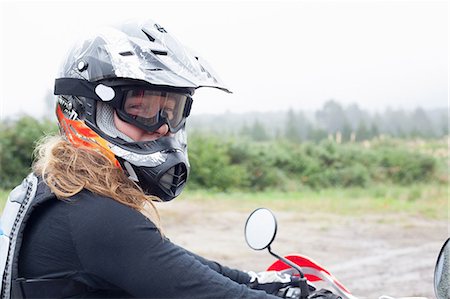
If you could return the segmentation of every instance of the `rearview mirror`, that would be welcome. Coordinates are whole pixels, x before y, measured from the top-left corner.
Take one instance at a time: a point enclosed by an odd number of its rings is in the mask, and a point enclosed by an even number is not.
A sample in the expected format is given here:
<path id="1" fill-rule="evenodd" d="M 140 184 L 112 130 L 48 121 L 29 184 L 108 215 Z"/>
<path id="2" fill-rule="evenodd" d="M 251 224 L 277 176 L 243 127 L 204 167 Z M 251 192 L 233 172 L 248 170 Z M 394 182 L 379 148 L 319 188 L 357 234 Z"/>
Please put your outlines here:
<path id="1" fill-rule="evenodd" d="M 434 282 L 435 292 L 437 299 L 446 299 L 450 298 L 450 246 L 449 237 L 446 241 L 442 247 L 437 260 L 436 267 L 435 265 Z"/>
<path id="2" fill-rule="evenodd" d="M 272 213 L 272 212 L 267 209 L 263 208 L 259 208 L 252 212 L 248 218 L 246 222 L 245 229 L 245 236 L 247 244 L 254 250 L 262 250 L 269 247 L 273 241 L 276 235 L 277 229 L 277 224 L 276 219 Z"/>

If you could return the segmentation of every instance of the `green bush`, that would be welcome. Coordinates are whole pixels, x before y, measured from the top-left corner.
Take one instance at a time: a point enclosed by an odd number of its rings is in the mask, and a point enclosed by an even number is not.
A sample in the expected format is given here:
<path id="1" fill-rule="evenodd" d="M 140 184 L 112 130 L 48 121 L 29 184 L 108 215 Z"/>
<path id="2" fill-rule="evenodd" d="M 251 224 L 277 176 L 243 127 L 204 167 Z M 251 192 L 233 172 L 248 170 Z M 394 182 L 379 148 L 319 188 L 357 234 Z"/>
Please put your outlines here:
<path id="1" fill-rule="evenodd" d="M 227 153 L 227 149 L 228 145 L 215 137 L 209 136 L 194 135 L 190 140 L 189 147 L 189 158 L 191 166 L 190 181 L 191 188 L 200 188 L 213 189 L 221 191 L 225 191 L 231 188 L 237 188 L 246 186 L 247 180 L 247 175 L 243 168 L 237 164 L 231 164 L 229 155 Z"/>
<path id="2" fill-rule="evenodd" d="M 10 189 L 19 184 L 22 180 L 30 171 L 31 164 L 33 159 L 32 155 L 36 141 L 40 139 L 43 135 L 57 131 L 57 126 L 48 120 L 38 121 L 30 116 L 24 116 L 16 120 L 0 123 L 0 188 Z"/>
<path id="3" fill-rule="evenodd" d="M 318 144 L 311 143 L 299 144 L 283 141 L 256 142 L 247 140 L 222 140 L 217 137 L 204 137 L 204 141 L 198 137 L 190 138 L 190 158 L 193 162 L 191 182 L 198 187 L 226 190 L 233 187 L 254 190 L 276 189 L 283 190 L 295 187 L 299 189 L 305 186 L 314 188 L 335 187 L 365 187 L 375 182 L 380 183 L 411 184 L 422 181 L 428 181 L 436 177 L 436 161 L 433 157 L 406 150 L 400 145 L 393 145 L 370 148 L 366 148 L 359 144 L 338 144 L 328 141 L 324 141 Z M 223 176 L 220 180 L 208 171 L 216 172 L 219 167 Z M 210 146 L 208 139 L 214 140 L 214 146 Z M 234 174 L 234 180 L 230 178 L 230 174 Z"/>
<path id="4" fill-rule="evenodd" d="M 380 166 L 386 177 L 388 177 L 393 183 L 404 184 L 411 184 L 418 181 L 427 181 L 431 179 L 436 169 L 436 162 L 434 158 L 421 154 L 409 152 L 405 150 L 385 148 L 380 151 Z"/>
<path id="5" fill-rule="evenodd" d="M 432 180 L 442 176 L 439 172 L 436 157 L 414 150 L 409 150 L 404 141 L 393 140 L 376 143 L 370 147 L 357 143 L 338 144 L 330 141 L 323 141 L 319 143 L 295 143 L 284 140 L 257 142 L 245 139 L 195 133 L 189 135 L 189 159 L 192 167 L 188 187 L 222 191 L 237 189 L 255 191 L 270 189 L 295 191 L 305 187 L 316 189 L 330 187 L 365 187 L 373 183 L 409 185 Z M 0 188 L 9 189 L 18 184 L 30 170 L 35 142 L 45 134 L 56 131 L 56 125 L 48 121 L 38 121 L 30 117 L 22 117 L 16 120 L 0 123 Z"/>
<path id="6" fill-rule="evenodd" d="M 258 145 L 252 147 L 249 144 L 245 155 L 243 155 L 245 159 L 242 164 L 248 176 L 247 180 L 247 184 L 251 189 L 260 191 L 269 188 L 282 188 L 284 184 L 284 180 L 283 173 L 278 170 L 275 166 L 276 153 L 272 153 L 266 146 Z"/>

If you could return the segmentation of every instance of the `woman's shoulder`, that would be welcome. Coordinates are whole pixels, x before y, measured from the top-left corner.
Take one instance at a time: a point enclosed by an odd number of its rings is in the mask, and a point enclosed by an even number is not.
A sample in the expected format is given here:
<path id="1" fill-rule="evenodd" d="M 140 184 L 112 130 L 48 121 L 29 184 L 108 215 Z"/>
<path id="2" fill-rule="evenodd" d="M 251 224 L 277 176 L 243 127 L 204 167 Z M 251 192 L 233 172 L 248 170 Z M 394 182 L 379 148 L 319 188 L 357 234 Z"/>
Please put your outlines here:
<path id="1" fill-rule="evenodd" d="M 125 205 L 121 204 L 116 200 L 110 197 L 99 194 L 91 191 L 87 189 L 82 189 L 81 191 L 63 200 L 67 202 L 76 205 L 93 206 L 91 207 L 98 206 L 112 206 L 118 208 Z"/>
<path id="2" fill-rule="evenodd" d="M 36 194 L 38 203 L 41 208 L 37 209 L 46 214 L 52 215 L 53 214 L 66 215 L 67 220 L 74 224 L 84 223 L 95 226 L 104 223 L 108 223 L 113 224 L 117 222 L 134 224 L 139 226 L 143 225 L 149 228 L 156 228 L 155 224 L 146 217 L 140 212 L 135 209 L 120 202 L 119 200 L 93 192 L 87 189 L 83 189 L 71 196 L 62 198 L 58 198 L 54 195 L 50 196 L 51 192 L 49 187 L 45 183 L 41 181 Z M 44 197 L 48 199 L 43 200 Z"/>
<path id="3" fill-rule="evenodd" d="M 89 218 L 90 221 L 102 221 L 110 223 L 112 221 L 140 223 L 154 227 L 154 223 L 137 210 L 124 204 L 113 198 L 95 193 L 86 189 L 84 189 L 76 194 L 64 200 L 68 204 L 67 207 L 70 211 L 71 217 L 84 218 Z"/>
<path id="4" fill-rule="evenodd" d="M 118 210 L 122 210 L 124 211 L 135 210 L 129 207 L 110 197 L 99 194 L 86 189 L 82 189 L 81 191 L 74 195 L 63 200 L 71 205 L 85 209 L 97 209 Z"/>
<path id="5" fill-rule="evenodd" d="M 117 246 L 129 246 L 126 244 L 141 242 L 145 239 L 147 243 L 157 244 L 162 239 L 159 231 L 154 223 L 138 211 L 111 198 L 97 194 L 87 190 L 86 189 L 67 199 L 66 210 L 68 213 L 68 222 L 71 230 L 71 234 L 78 250 L 95 250 L 92 248 L 114 248 Z"/>

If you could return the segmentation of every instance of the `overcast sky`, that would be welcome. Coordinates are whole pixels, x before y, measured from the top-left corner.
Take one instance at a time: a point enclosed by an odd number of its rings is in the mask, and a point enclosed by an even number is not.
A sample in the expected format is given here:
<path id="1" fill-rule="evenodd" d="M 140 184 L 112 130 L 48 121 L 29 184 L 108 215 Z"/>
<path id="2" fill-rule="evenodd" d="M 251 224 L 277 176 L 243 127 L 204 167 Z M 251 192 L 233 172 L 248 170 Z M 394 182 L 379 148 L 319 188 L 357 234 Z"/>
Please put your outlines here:
<path id="1" fill-rule="evenodd" d="M 75 40 L 96 28 L 135 17 L 148 17 L 159 23 L 182 42 L 198 52 L 211 64 L 222 79 L 235 93 L 231 95 L 216 90 L 199 89 L 194 100 L 193 113 L 285 110 L 289 108 L 309 110 L 319 109 L 328 99 L 335 99 L 343 104 L 356 103 L 364 109 L 383 110 L 387 107 L 396 108 L 435 108 L 448 106 L 449 1 L 197 1 L 75 1 L 1 1 L 1 46 L 0 74 L 1 118 L 23 112 L 33 115 L 41 115 L 46 107 L 42 99 L 51 88 L 61 60 Z"/>

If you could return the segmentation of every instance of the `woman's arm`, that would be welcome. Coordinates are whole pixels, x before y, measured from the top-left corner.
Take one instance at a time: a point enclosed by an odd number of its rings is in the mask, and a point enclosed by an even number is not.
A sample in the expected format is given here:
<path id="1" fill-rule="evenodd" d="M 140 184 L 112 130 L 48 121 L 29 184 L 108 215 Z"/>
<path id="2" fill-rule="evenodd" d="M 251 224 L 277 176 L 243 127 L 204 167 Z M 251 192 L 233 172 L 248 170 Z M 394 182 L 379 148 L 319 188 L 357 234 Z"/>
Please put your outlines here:
<path id="1" fill-rule="evenodd" d="M 226 276 L 236 276 L 233 271 L 199 257 L 191 253 L 163 238 L 152 223 L 140 213 L 108 198 L 96 196 L 84 191 L 71 207 L 70 219 L 73 240 L 81 263 L 87 273 L 100 278 L 120 288 L 134 296 L 149 298 L 153 297 L 228 298 L 277 298 L 260 291 L 255 291 L 242 284 L 237 283 Z"/>
<path id="2" fill-rule="evenodd" d="M 186 250 L 187 252 L 198 260 L 203 264 L 206 265 L 215 271 L 225 276 L 238 283 L 243 284 L 248 284 L 250 281 L 250 276 L 245 272 L 236 269 L 232 269 L 228 267 L 224 266 L 217 262 L 209 260 L 189 251 Z"/>

